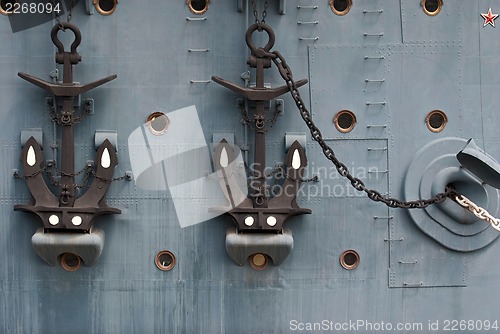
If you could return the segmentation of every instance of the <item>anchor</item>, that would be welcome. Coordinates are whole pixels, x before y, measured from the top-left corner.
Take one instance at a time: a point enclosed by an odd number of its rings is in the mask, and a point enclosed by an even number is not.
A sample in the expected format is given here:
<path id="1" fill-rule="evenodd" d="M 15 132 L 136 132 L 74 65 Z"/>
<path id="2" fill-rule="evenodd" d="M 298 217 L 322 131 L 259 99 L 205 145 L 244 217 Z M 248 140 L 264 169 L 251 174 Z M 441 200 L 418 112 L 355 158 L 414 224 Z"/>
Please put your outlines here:
<path id="1" fill-rule="evenodd" d="M 35 250 L 46 261 L 53 265 L 53 254 L 40 254 L 42 248 L 46 248 L 50 245 L 62 250 L 66 247 L 70 247 L 73 253 L 78 253 L 78 247 L 92 248 L 92 255 L 88 255 L 88 251 L 82 250 L 79 256 L 88 264 L 95 262 L 96 258 L 94 248 L 101 248 L 97 252 L 99 257 L 104 241 L 100 236 L 102 232 L 95 233 L 89 245 L 85 245 L 86 241 L 79 241 L 78 245 L 73 245 L 67 240 L 54 241 L 55 232 L 71 232 L 91 234 L 93 224 L 96 218 L 104 214 L 120 214 L 121 210 L 110 207 L 106 204 L 104 197 L 111 183 L 114 169 L 118 162 L 115 148 L 107 138 L 96 152 L 94 179 L 88 190 L 81 196 L 76 198 L 75 194 L 74 141 L 74 131 L 75 117 L 73 107 L 73 99 L 81 94 L 110 81 L 118 76 L 113 75 L 84 85 L 73 83 L 73 65 L 77 65 L 82 60 L 76 49 L 82 40 L 80 30 L 74 25 L 68 22 L 60 22 L 51 29 L 51 38 L 57 49 L 55 57 L 56 64 L 63 64 L 63 83 L 51 83 L 24 73 L 17 73 L 21 78 L 51 93 L 62 102 L 61 111 L 56 120 L 62 127 L 61 150 L 61 176 L 59 184 L 59 196 L 54 195 L 48 187 L 41 172 L 46 168 L 41 147 L 33 136 L 29 138 L 22 149 L 21 158 L 27 185 L 32 196 L 31 203 L 15 205 L 14 210 L 33 213 L 39 218 L 43 225 L 43 231 L 39 230 L 32 240 Z M 65 51 L 62 43 L 57 36 L 58 32 L 68 30 L 73 32 L 75 37 L 70 52 Z M 44 233 L 52 235 L 51 240 L 41 237 Z M 44 239 L 35 244 L 40 238 Z M 96 235 L 99 240 L 95 241 Z"/>
<path id="2" fill-rule="evenodd" d="M 263 253 L 272 259 L 275 265 L 281 263 L 289 254 L 293 246 L 293 239 L 289 230 L 282 227 L 293 216 L 312 213 L 310 209 L 298 207 L 296 199 L 307 161 L 304 148 L 297 140 L 292 143 L 288 150 L 285 161 L 286 178 L 282 185 L 282 191 L 277 196 L 270 198 L 267 194 L 266 177 L 265 173 L 266 163 L 266 156 L 265 152 L 266 142 L 264 127 L 266 120 L 265 108 L 269 101 L 289 91 L 289 87 L 285 85 L 275 88 L 266 88 L 264 84 L 264 69 L 271 67 L 271 59 L 277 57 L 270 51 L 274 44 L 275 36 L 273 31 L 269 25 L 261 22 L 252 25 L 248 28 L 245 38 L 251 53 L 247 63 L 252 68 L 256 68 L 256 84 L 254 88 L 242 87 L 216 76 L 212 77 L 213 81 L 243 96 L 247 99 L 255 103 L 255 118 L 254 159 L 255 177 L 250 187 L 254 192 L 235 207 L 233 198 L 241 198 L 242 193 L 234 194 L 237 188 L 231 171 L 224 170 L 237 154 L 232 147 L 226 140 L 222 140 L 215 149 L 214 156 L 215 169 L 220 173 L 219 183 L 231 205 L 225 213 L 230 216 L 237 226 L 236 230 L 230 229 L 226 237 L 226 249 L 235 262 L 242 265 L 249 256 Z M 252 40 L 252 36 L 255 31 L 265 31 L 269 38 L 266 46 L 257 48 Z M 295 83 L 297 87 L 307 84 L 307 80 L 300 80 Z M 260 255 L 258 263 L 262 263 Z"/>

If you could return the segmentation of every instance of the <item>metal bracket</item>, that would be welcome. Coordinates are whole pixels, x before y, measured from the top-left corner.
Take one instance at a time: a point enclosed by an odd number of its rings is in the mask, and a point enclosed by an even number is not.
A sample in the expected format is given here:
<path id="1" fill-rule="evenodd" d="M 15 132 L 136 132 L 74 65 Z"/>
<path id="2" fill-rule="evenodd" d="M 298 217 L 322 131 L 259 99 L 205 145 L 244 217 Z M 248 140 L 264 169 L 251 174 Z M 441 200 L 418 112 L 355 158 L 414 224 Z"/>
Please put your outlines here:
<path id="1" fill-rule="evenodd" d="M 292 145 L 295 141 L 298 141 L 301 146 L 305 148 L 307 143 L 306 134 L 302 132 L 286 132 L 285 135 L 285 146 L 286 150 L 289 150 Z"/>
<path id="2" fill-rule="evenodd" d="M 234 138 L 235 136 L 233 132 L 214 132 L 212 135 L 212 143 L 217 144 L 221 142 L 222 140 L 226 140 L 230 145 L 234 145 Z"/>
<path id="3" fill-rule="evenodd" d="M 237 7 L 237 11 L 241 13 L 243 12 L 243 0 L 237 0 L 236 3 Z"/>
<path id="4" fill-rule="evenodd" d="M 93 15 L 94 13 L 93 6 L 94 8 L 93 1 L 94 0 L 86 0 L 85 4 L 86 8 L 86 13 L 89 15 Z"/>
<path id="5" fill-rule="evenodd" d="M 103 145 L 106 140 L 110 140 L 109 141 L 114 148 L 116 148 L 118 144 L 117 135 L 117 131 L 115 130 L 96 130 L 95 132 L 94 139 L 95 149 L 98 150 L 101 145 Z"/>
<path id="6" fill-rule="evenodd" d="M 76 111 L 82 111 L 82 113 L 86 115 L 90 115 L 94 114 L 94 100 L 91 98 L 85 98 L 82 103 L 81 95 L 79 95 L 73 98 L 73 109 Z M 45 100 L 47 107 L 51 110 L 52 108 L 54 113 L 57 113 L 57 110 L 61 110 L 63 106 L 62 99 L 58 99 L 54 96 L 46 97 Z M 57 102 L 57 108 L 55 107 L 54 100 L 58 101 Z M 77 81 L 73 84 L 79 84 Z"/>
<path id="7" fill-rule="evenodd" d="M 45 232 L 43 228 L 39 228 L 32 237 L 32 245 L 35 253 L 47 263 L 52 266 L 56 265 L 58 256 L 64 253 L 71 253 L 80 257 L 86 265 L 91 265 L 95 264 L 102 253 L 104 246 L 104 230 L 93 227 L 88 233 L 51 233 Z"/>
<path id="8" fill-rule="evenodd" d="M 43 148 L 43 133 L 42 129 L 37 128 L 34 128 L 30 129 L 26 129 L 21 131 L 21 147 L 23 147 L 30 138 L 33 137 L 38 145 L 39 145 L 42 150 Z"/>
<path id="9" fill-rule="evenodd" d="M 286 13 L 286 0 L 279 0 L 279 14 L 281 15 L 285 15 Z"/>
<path id="10" fill-rule="evenodd" d="M 92 98 L 87 98 L 83 100 L 83 105 L 82 103 L 83 109 L 85 114 L 90 115 L 94 114 L 94 99 Z"/>
<path id="11" fill-rule="evenodd" d="M 258 253 L 266 254 L 271 258 L 275 266 L 280 265 L 288 256 L 292 252 L 294 240 L 291 230 L 285 228 L 281 233 L 270 234 L 256 233 L 238 233 L 238 230 L 234 228 L 229 228 L 226 233 L 226 250 L 231 259 L 239 265 L 242 266 L 251 255 Z"/>
<path id="12" fill-rule="evenodd" d="M 279 116 L 280 114 L 280 116 L 284 115 L 284 99 L 275 99 L 274 104 L 274 106 Z"/>
<path id="13" fill-rule="evenodd" d="M 279 0 L 279 14 L 281 15 L 285 15 L 286 13 L 286 0 Z M 237 11 L 241 13 L 243 12 L 243 0 L 238 0 L 236 1 Z M 86 1 L 90 1 L 92 0 L 88 0 Z"/>

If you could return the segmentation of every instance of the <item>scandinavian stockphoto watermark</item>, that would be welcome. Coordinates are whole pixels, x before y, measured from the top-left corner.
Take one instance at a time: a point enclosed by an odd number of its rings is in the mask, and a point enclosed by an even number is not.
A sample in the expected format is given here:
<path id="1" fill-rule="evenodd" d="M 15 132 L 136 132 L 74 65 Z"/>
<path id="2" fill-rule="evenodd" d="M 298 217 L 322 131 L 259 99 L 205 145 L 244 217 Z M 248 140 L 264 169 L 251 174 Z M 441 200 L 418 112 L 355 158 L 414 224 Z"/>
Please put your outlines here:
<path id="1" fill-rule="evenodd" d="M 290 331 L 297 332 L 342 332 L 340 333 L 349 332 L 383 332 L 392 331 L 401 332 L 403 331 L 410 332 L 424 331 L 424 324 L 420 322 L 394 323 L 383 321 L 371 321 L 359 319 L 360 320 L 351 320 L 340 322 L 325 319 L 318 322 L 301 322 L 297 320 L 291 320 L 289 323 L 289 327 Z"/>
<path id="2" fill-rule="evenodd" d="M 321 197 L 325 198 L 332 197 L 366 197 L 365 193 L 354 188 L 349 180 L 341 176 L 334 166 L 316 166 L 313 160 L 305 169 L 302 184 L 297 193 L 298 197 L 303 200 L 308 201 Z M 279 196 L 282 192 L 289 196 L 295 196 L 295 186 L 285 187 L 282 182 L 287 178 L 286 171 L 281 167 L 266 167 L 262 173 L 254 164 L 250 164 L 247 169 L 248 174 L 255 179 L 249 182 L 250 192 L 258 190 L 254 183 L 259 184 L 255 180 L 261 178 L 266 179 L 267 187 L 264 192 L 267 197 Z M 383 181 L 387 181 L 387 171 L 381 170 L 376 166 L 355 166 L 353 162 L 347 169 L 350 174 L 366 183 L 370 182 L 384 187 Z"/>
<path id="3" fill-rule="evenodd" d="M 208 145 L 195 106 L 190 106 L 167 113 L 155 112 L 157 116 L 134 130 L 128 138 L 128 146 L 134 178 L 138 188 L 152 191 L 169 192 L 173 202 L 178 220 L 181 227 L 191 226 L 216 217 L 230 210 L 241 203 L 246 197 L 248 193 L 246 183 L 245 165 L 241 153 L 237 154 L 232 161 L 228 161 L 223 165 L 233 181 L 226 187 L 221 187 L 219 173 L 213 171 L 213 161 L 214 145 Z M 159 119 L 160 125 L 154 124 Z M 240 152 L 239 148 L 232 151 Z"/>
<path id="4" fill-rule="evenodd" d="M 335 167 L 322 165 L 317 166 L 313 160 L 306 169 L 304 175 L 304 180 L 313 182 L 305 182 L 299 191 L 297 195 L 309 201 L 317 197 L 333 197 L 337 198 L 342 197 L 367 197 L 364 192 L 356 190 L 348 179 L 340 175 Z M 376 185 L 381 189 L 387 186 L 387 170 L 382 170 L 377 166 L 358 166 L 353 162 L 345 167 L 352 176 L 363 181 L 365 183 L 370 183 Z"/>
<path id="5" fill-rule="evenodd" d="M 78 0 L 31 0 L 27 1 L 1 1 L 1 9 L 4 14 L 8 15 L 11 28 L 13 33 L 23 31 L 46 23 L 51 21 L 57 17 L 63 17 L 69 10 L 71 8 L 75 6 Z"/>
<path id="6" fill-rule="evenodd" d="M 258 180 L 265 179 L 267 186 L 264 190 L 265 196 L 270 198 L 278 196 L 284 192 L 291 197 L 295 196 L 295 187 L 287 187 L 285 181 L 287 177 L 286 168 L 283 164 L 265 168 L 263 171 L 252 164 L 245 163 L 240 148 L 230 144 L 232 154 L 215 157 L 216 148 L 220 143 L 207 143 L 195 106 L 190 106 L 167 113 L 159 112 L 152 113 L 146 122 L 132 132 L 128 139 L 129 154 L 134 177 L 137 187 L 145 190 L 161 192 L 169 192 L 181 227 L 191 226 L 211 219 L 231 210 L 245 200 L 248 194 L 262 193 Z M 360 197 L 365 195 L 351 187 L 350 181 L 343 179 L 333 167 L 315 166 L 313 161 L 305 170 L 303 181 L 297 195 L 301 200 L 310 201 L 318 197 Z M 347 167 L 352 175 L 362 180 L 376 180 L 385 174 L 374 167 L 356 167 Z M 217 172 L 214 167 L 214 159 L 219 159 L 219 165 L 224 168 L 224 173 Z"/>
<path id="7" fill-rule="evenodd" d="M 428 333 L 445 331 L 468 332 L 475 333 L 485 331 L 498 331 L 499 327 L 498 320 L 475 320 L 471 319 L 465 320 L 452 319 L 436 320 L 431 320 L 420 322 L 402 322 L 380 321 L 372 321 L 364 319 L 342 321 L 324 320 L 316 322 L 303 322 L 295 319 L 289 320 L 289 330 L 292 332 L 324 332 L 353 333 L 358 332 L 363 333 L 368 332 L 372 333 L 377 332 L 384 333 L 388 332 L 401 333 L 410 333 L 421 332 Z"/>

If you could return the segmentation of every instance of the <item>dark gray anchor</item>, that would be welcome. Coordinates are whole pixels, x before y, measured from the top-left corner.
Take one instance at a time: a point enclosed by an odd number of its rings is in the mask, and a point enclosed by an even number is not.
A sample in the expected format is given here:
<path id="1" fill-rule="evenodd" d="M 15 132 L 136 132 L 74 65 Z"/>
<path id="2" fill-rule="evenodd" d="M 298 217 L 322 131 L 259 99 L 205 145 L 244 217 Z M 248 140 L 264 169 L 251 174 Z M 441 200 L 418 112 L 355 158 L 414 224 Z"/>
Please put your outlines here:
<path id="1" fill-rule="evenodd" d="M 242 265 L 248 257 L 251 265 L 258 268 L 262 266 L 262 254 L 272 258 L 275 265 L 281 263 L 289 254 L 293 246 L 293 240 L 290 230 L 284 229 L 283 225 L 293 216 L 312 213 L 310 209 L 299 207 L 296 202 L 296 198 L 307 162 L 304 148 L 298 141 L 294 141 L 288 150 L 285 163 L 286 178 L 282 186 L 282 191 L 276 196 L 270 199 L 266 194 L 266 157 L 265 150 L 266 144 L 264 126 L 266 122 L 266 116 L 265 107 L 269 105 L 269 101 L 289 91 L 289 87 L 265 88 L 264 83 L 264 69 L 271 67 L 271 58 L 276 57 L 270 51 L 274 44 L 275 38 L 274 32 L 266 23 L 255 23 L 249 27 L 246 33 L 246 42 L 251 52 L 248 63 L 251 67 L 256 69 L 256 88 L 242 87 L 215 76 L 211 80 L 243 96 L 247 99 L 255 102 L 255 120 L 254 179 L 252 183 L 253 194 L 238 205 L 233 204 L 233 198 L 241 198 L 241 194 L 232 194 L 235 188 L 233 179 L 230 172 L 226 173 L 224 169 L 233 158 L 237 155 L 229 144 L 224 140 L 215 148 L 214 163 L 218 172 L 222 172 L 220 183 L 232 208 L 226 212 L 237 225 L 237 230 L 229 229 L 226 239 L 226 249 L 235 262 Z M 257 48 L 252 40 L 252 34 L 258 30 L 267 32 L 269 39 L 264 47 Z M 296 81 L 297 87 L 306 84 L 307 80 Z M 257 255 L 259 259 L 252 265 L 252 259 Z"/>
<path id="2" fill-rule="evenodd" d="M 65 22 L 54 26 L 51 32 L 51 39 L 58 50 L 55 56 L 56 63 L 63 64 L 63 83 L 54 83 L 48 82 L 24 73 L 17 73 L 20 77 L 49 92 L 62 102 L 62 108 L 57 121 L 62 127 L 61 150 L 61 178 L 59 184 L 59 196 L 54 195 L 46 184 L 42 174 L 45 162 L 43 158 L 42 149 L 33 136 L 24 145 L 21 155 L 21 159 L 27 184 L 32 196 L 31 204 L 15 205 L 14 210 L 30 212 L 38 216 L 43 225 L 43 230 L 36 233 L 51 233 L 51 238 L 44 238 L 39 235 L 33 238 L 33 246 L 39 255 L 52 265 L 55 261 L 51 257 L 59 251 L 47 251 L 48 254 L 40 254 L 40 249 L 54 247 L 61 252 L 68 247 L 88 264 L 95 262 L 96 247 L 101 248 L 97 253 L 97 258 L 102 248 L 104 241 L 97 232 L 98 239 L 97 246 L 95 240 L 91 240 L 87 246 L 85 240 L 74 246 L 67 240 L 54 240 L 58 232 L 64 232 L 91 233 L 92 226 L 96 218 L 104 214 L 117 214 L 121 213 L 120 209 L 109 207 L 106 203 L 104 197 L 111 183 L 114 169 L 118 162 L 115 149 L 109 140 L 105 140 L 96 153 L 94 179 L 88 190 L 80 198 L 75 197 L 74 138 L 74 131 L 75 117 L 73 107 L 73 99 L 79 95 L 114 79 L 118 76 L 114 75 L 83 85 L 73 83 L 72 66 L 77 64 L 82 60 L 77 51 L 81 38 L 80 30 L 73 24 Z M 71 30 L 75 36 L 70 52 L 65 51 L 63 45 L 57 36 L 58 32 L 66 29 Z M 41 240 L 39 244 L 35 244 L 35 240 Z M 88 247 L 92 249 L 89 256 Z"/>

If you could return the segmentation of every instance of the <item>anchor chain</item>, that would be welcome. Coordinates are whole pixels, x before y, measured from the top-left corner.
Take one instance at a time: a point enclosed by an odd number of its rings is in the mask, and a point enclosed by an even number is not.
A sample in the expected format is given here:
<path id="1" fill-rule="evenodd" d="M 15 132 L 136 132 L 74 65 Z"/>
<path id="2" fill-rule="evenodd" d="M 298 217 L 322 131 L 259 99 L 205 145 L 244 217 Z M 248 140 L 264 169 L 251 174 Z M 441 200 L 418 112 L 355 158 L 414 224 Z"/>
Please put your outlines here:
<path id="1" fill-rule="evenodd" d="M 264 25 L 267 14 L 268 2 L 268 0 L 265 0 L 264 4 L 264 8 L 262 14 L 262 20 L 259 20 L 259 15 L 257 11 L 256 2 L 253 0 L 252 0 L 253 14 L 255 18 L 255 23 L 260 27 L 261 22 Z"/>
<path id="2" fill-rule="evenodd" d="M 85 172 L 85 175 L 82 183 L 78 184 L 72 184 L 75 188 L 79 188 L 81 189 L 90 187 L 88 183 L 91 176 L 104 182 L 111 182 L 120 181 L 124 180 L 131 181 L 132 179 L 130 175 L 126 173 L 122 176 L 110 178 L 110 179 L 98 176 L 92 165 L 89 164 L 76 173 L 67 173 L 61 172 L 53 162 L 49 161 L 44 167 L 35 172 L 28 175 L 22 175 L 16 170 L 13 174 L 13 178 L 17 180 L 28 180 L 40 174 L 45 172 L 50 181 L 50 184 L 54 186 L 59 186 L 62 184 L 58 181 L 56 181 L 56 177 L 64 176 L 68 176 L 75 177 L 80 175 Z"/>
<path id="3" fill-rule="evenodd" d="M 278 51 L 273 51 L 275 57 L 271 57 L 290 90 L 292 96 L 302 117 L 309 129 L 313 138 L 321 147 L 325 156 L 334 164 L 339 174 L 348 179 L 356 190 L 365 192 L 371 200 L 383 203 L 392 208 L 404 208 L 411 209 L 416 208 L 423 209 L 433 204 L 442 203 L 448 198 L 452 199 L 464 208 L 469 210 L 478 218 L 487 221 L 495 230 L 500 231 L 500 219 L 494 217 L 485 209 L 479 206 L 463 195 L 457 193 L 451 186 L 447 186 L 444 192 L 439 193 L 429 199 L 422 199 L 411 201 L 402 201 L 398 199 L 383 196 L 375 190 L 367 188 L 361 179 L 352 176 L 345 165 L 337 159 L 333 150 L 326 142 L 323 138 L 319 129 L 312 120 L 311 114 L 305 105 L 296 86 L 292 73 L 284 58 Z"/>
<path id="4" fill-rule="evenodd" d="M 239 104 L 242 117 L 241 123 L 249 127 L 252 131 L 260 133 L 267 133 L 275 124 L 280 114 L 278 107 L 276 107 L 272 116 L 267 122 L 263 119 L 254 116 L 254 122 L 251 121 L 250 117 L 243 101 Z M 265 128 L 265 123 L 267 123 L 269 127 Z"/>
<path id="5" fill-rule="evenodd" d="M 456 194 L 452 199 L 459 204 L 459 205 L 473 213 L 477 218 L 484 220 L 491 224 L 495 230 L 500 231 L 500 219 L 494 217 L 485 209 L 479 206 L 469 199 L 463 195 Z"/>
<path id="6" fill-rule="evenodd" d="M 302 99 L 295 82 L 291 71 L 281 53 L 277 51 L 273 51 L 269 59 L 271 59 L 277 67 L 281 76 L 285 81 L 290 91 L 292 97 L 302 117 L 310 131 L 312 137 L 321 147 L 326 158 L 332 162 L 335 166 L 340 175 L 348 179 L 353 187 L 357 190 L 365 192 L 370 199 L 376 202 L 381 202 L 392 208 L 401 208 L 412 209 L 416 208 L 423 209 L 430 205 L 444 202 L 448 198 L 452 198 L 458 195 L 452 187 L 448 186 L 445 190 L 428 199 L 422 199 L 410 201 L 404 201 L 394 198 L 384 196 L 376 190 L 367 188 L 363 181 L 353 176 L 349 171 L 346 165 L 338 160 L 332 148 L 324 140 L 320 130 L 313 121 L 310 113 Z"/>
<path id="7" fill-rule="evenodd" d="M 78 2 L 80 0 L 72 0 L 69 10 L 67 15 L 66 22 L 70 22 L 72 18 L 72 11 L 74 7 Z M 60 30 L 65 31 L 66 29 L 64 26 L 61 21 L 61 18 L 58 11 L 55 15 L 55 19 L 57 22 L 59 26 Z M 56 6 L 56 0 L 51 0 L 53 6 Z M 64 0 L 61 0 L 61 4 L 63 1 Z"/>
<path id="8" fill-rule="evenodd" d="M 75 114 L 70 118 L 66 117 L 60 113 L 56 113 L 56 108 L 54 103 L 54 99 L 47 102 L 47 107 L 49 111 L 52 121 L 60 125 L 75 125 L 81 122 L 84 118 L 92 113 L 92 109 L 88 101 L 84 102 L 83 109 L 79 114 Z"/>
<path id="9" fill-rule="evenodd" d="M 292 72 L 281 53 L 277 51 L 270 51 L 270 47 L 253 50 L 253 53 L 258 54 L 260 58 L 265 58 L 274 63 L 285 82 L 295 103 L 313 138 L 320 146 L 326 158 L 332 162 L 336 168 L 339 174 L 349 180 L 353 188 L 366 193 L 368 198 L 376 202 L 381 202 L 392 208 L 419 209 L 424 209 L 431 205 L 444 202 L 448 197 L 470 211 L 477 217 L 490 223 L 496 230 L 500 231 L 500 219 L 495 218 L 486 210 L 478 206 L 473 202 L 464 196 L 456 192 L 451 185 L 446 185 L 445 190 L 428 199 L 421 199 L 409 201 L 403 201 L 395 198 L 384 196 L 376 190 L 368 188 L 361 179 L 354 177 L 349 171 L 346 165 L 338 160 L 333 150 L 325 141 L 319 129 L 312 120 L 311 114 L 305 105 L 298 90 L 298 85 L 293 78 Z M 270 36 L 272 31 L 268 26 L 264 24 L 265 12 L 264 9 L 263 20 L 259 21 L 256 9 L 255 1 L 252 1 L 258 31 L 266 30 Z M 315 176 L 308 180 L 302 180 L 302 182 L 317 182 L 319 178 Z M 250 122 L 247 114 L 246 123 Z M 286 179 L 291 179 L 287 174 Z M 244 116 L 246 111 L 242 110 Z M 267 0 L 265 7 L 267 9 Z"/>

